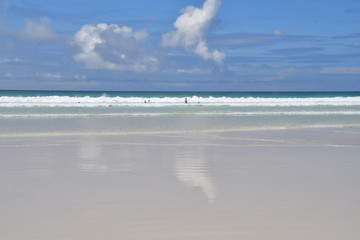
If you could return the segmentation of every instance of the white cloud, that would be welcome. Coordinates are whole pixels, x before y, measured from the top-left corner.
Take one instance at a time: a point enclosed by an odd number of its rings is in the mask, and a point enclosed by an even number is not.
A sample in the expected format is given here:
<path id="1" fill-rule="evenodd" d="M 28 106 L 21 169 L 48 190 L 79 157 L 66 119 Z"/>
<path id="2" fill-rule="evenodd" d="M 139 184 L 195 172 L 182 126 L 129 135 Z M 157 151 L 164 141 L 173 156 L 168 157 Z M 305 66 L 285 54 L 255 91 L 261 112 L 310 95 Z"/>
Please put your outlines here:
<path id="1" fill-rule="evenodd" d="M 360 74 L 360 67 L 331 67 L 329 68 L 324 68 L 321 72 L 321 73 L 332 74 Z"/>
<path id="2" fill-rule="evenodd" d="M 263 81 L 268 81 L 268 82 L 272 81 L 288 79 L 292 76 L 300 72 L 301 72 L 301 70 L 295 67 L 293 67 L 281 64 L 251 64 L 245 63 L 247 64 L 243 64 L 239 65 L 236 69 L 232 69 L 238 72 L 244 76 L 250 76 L 255 79 L 257 79 Z"/>
<path id="3" fill-rule="evenodd" d="M 196 74 L 203 74 L 210 73 L 207 70 L 198 68 L 195 68 L 191 69 L 178 69 L 177 68 L 176 73 L 181 73 Z"/>
<path id="4" fill-rule="evenodd" d="M 18 58 L 0 58 L 0 63 L 17 63 L 22 62 L 24 61 Z"/>
<path id="5" fill-rule="evenodd" d="M 72 77 L 77 80 L 86 80 L 87 78 L 85 75 L 81 74 L 76 74 Z"/>
<path id="6" fill-rule="evenodd" d="M 42 17 L 39 23 L 35 22 L 31 20 L 26 20 L 24 29 L 20 32 L 20 36 L 25 39 L 30 40 L 41 41 L 45 41 L 55 39 L 56 35 L 51 28 L 51 23 L 50 19 L 46 17 Z"/>
<path id="7" fill-rule="evenodd" d="M 62 74 L 58 73 L 37 73 L 36 75 L 39 77 L 46 79 L 62 79 L 65 77 Z"/>
<path id="8" fill-rule="evenodd" d="M 86 24 L 78 31 L 76 33 L 74 37 L 74 43 L 80 47 L 80 52 L 75 55 L 75 60 L 84 63 L 87 68 L 92 69 L 100 69 L 124 71 L 143 72 L 152 72 L 157 71 L 159 62 L 153 51 L 144 43 L 141 41 L 149 36 L 146 31 L 135 31 L 131 28 L 126 26 L 120 26 L 116 24 L 102 24 Z"/>
<path id="9" fill-rule="evenodd" d="M 183 9 L 180 16 L 176 20 L 173 24 L 176 30 L 163 34 L 162 39 L 162 45 L 166 47 L 176 47 L 180 46 L 185 48 L 188 51 L 192 52 L 206 60 L 211 60 L 219 64 L 224 60 L 225 54 L 215 49 L 215 50 L 210 51 L 208 47 L 205 35 L 212 21 L 216 15 L 219 9 L 221 4 L 221 0 L 206 0 L 201 8 L 197 8 L 193 6 L 189 6 Z"/>
<path id="10" fill-rule="evenodd" d="M 282 30 L 276 29 L 274 30 L 270 33 L 270 34 L 278 36 L 281 36 L 285 34 L 281 31 Z"/>

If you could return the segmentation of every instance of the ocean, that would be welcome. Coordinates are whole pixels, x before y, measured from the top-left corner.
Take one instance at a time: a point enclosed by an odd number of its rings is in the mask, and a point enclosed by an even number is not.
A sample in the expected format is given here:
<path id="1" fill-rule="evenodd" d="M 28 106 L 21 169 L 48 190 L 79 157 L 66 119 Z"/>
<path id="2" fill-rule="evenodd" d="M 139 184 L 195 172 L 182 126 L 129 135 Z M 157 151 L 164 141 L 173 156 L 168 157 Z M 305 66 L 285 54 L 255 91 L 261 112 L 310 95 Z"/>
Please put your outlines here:
<path id="1" fill-rule="evenodd" d="M 3 134 L 18 133 L 34 133 L 44 132 L 76 134 L 119 134 L 145 132 L 155 132 L 218 131 L 230 131 L 276 129 L 316 128 L 335 127 L 360 127 L 360 92 L 127 92 L 105 91 L 8 91 L 2 90 L 0 94 L 0 129 Z M 26 129 L 14 129 L 13 123 L 26 120 L 34 123 Z M 67 122 L 67 128 L 61 128 Z M 65 131 L 70 126 L 71 132 Z M 18 128 L 19 124 L 14 124 Z"/>

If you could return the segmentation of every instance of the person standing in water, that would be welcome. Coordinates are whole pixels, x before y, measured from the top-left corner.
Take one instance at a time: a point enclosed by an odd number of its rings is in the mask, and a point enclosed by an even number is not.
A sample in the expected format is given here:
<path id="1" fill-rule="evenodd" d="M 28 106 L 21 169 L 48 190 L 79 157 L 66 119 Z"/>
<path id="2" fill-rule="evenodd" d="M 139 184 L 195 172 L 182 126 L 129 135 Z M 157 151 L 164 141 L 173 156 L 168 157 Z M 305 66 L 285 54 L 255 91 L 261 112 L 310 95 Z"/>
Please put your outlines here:
<path id="1" fill-rule="evenodd" d="M 185 103 L 187 103 L 188 102 L 186 97 L 185 99 Z"/>

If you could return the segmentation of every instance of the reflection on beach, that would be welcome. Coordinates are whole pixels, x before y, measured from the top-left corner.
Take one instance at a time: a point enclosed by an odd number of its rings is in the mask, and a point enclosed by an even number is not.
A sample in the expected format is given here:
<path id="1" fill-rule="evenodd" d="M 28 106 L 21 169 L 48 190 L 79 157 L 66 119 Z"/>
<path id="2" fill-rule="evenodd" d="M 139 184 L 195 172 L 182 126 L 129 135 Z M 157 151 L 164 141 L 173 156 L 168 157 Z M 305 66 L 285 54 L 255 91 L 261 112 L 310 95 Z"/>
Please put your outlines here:
<path id="1" fill-rule="evenodd" d="M 216 192 L 215 185 L 208 171 L 208 164 L 206 159 L 199 154 L 190 154 L 193 156 L 183 156 L 178 158 L 175 162 L 175 172 L 176 178 L 187 186 L 187 187 L 192 188 L 200 187 L 210 203 L 214 202 L 216 198 Z"/>
<path id="2" fill-rule="evenodd" d="M 80 171 L 89 172 L 109 172 L 109 167 L 105 164 L 101 162 L 102 149 L 100 145 L 98 143 L 95 137 L 89 137 L 82 139 L 79 149 L 80 161 L 78 164 L 78 168 Z"/>
<path id="3" fill-rule="evenodd" d="M 128 172 L 133 170 L 133 165 L 132 161 L 134 153 L 132 151 L 124 149 L 124 151 L 118 151 L 116 157 L 111 156 L 111 153 L 115 150 L 103 149 L 105 143 L 99 137 L 93 136 L 89 136 L 85 137 L 82 137 L 80 141 L 79 140 L 78 155 L 79 162 L 77 165 L 78 170 L 85 172 L 103 173 L 114 172 Z"/>
<path id="4" fill-rule="evenodd" d="M 79 171 L 90 173 L 115 173 L 139 171 L 143 173 L 158 172 L 160 168 L 164 167 L 163 162 L 164 158 L 168 161 L 170 156 L 171 165 L 165 165 L 167 170 L 174 173 L 177 180 L 190 189 L 197 189 L 203 192 L 209 203 L 213 203 L 217 196 L 216 186 L 209 171 L 208 158 L 205 153 L 207 149 L 202 148 L 207 145 L 205 144 L 195 148 L 191 145 L 176 150 L 176 154 L 169 154 L 169 147 L 161 143 L 149 146 L 158 146 L 163 152 L 156 151 L 156 153 L 152 151 L 152 147 L 138 143 L 133 143 L 128 139 L 122 142 L 112 142 L 101 137 L 97 136 L 83 136 L 78 140 L 77 155 L 78 162 L 76 166 Z M 184 139 L 178 138 L 182 146 Z M 177 141 L 173 146 L 179 146 Z"/>

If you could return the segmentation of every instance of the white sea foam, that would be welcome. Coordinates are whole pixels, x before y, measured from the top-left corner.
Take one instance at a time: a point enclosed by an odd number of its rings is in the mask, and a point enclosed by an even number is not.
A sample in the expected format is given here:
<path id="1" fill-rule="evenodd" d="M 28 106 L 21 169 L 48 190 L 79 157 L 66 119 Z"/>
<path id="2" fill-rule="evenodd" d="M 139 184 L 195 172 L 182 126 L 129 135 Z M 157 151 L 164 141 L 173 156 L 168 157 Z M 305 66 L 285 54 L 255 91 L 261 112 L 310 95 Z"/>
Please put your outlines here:
<path id="1" fill-rule="evenodd" d="M 88 97 L 51 96 L 29 97 L 12 97 L 6 96 L 0 97 L 0 107 L 99 107 L 122 106 L 162 107 L 163 106 L 183 106 L 185 103 L 184 98 L 176 97 L 154 97 L 150 98 L 134 97 L 109 97 L 105 95 L 100 97 Z M 360 97 L 339 97 L 317 98 L 266 98 L 242 97 L 238 98 L 222 97 L 200 97 L 194 96 L 192 97 L 187 97 L 187 105 L 221 106 L 226 106 L 263 107 L 269 107 L 316 106 L 360 106 Z"/>
<path id="2" fill-rule="evenodd" d="M 203 116 L 211 115 L 212 116 L 322 116 L 341 115 L 348 116 L 352 115 L 358 116 L 360 115 L 360 111 L 277 111 L 279 112 L 271 111 L 267 112 L 265 111 L 243 112 L 213 112 L 200 112 L 182 113 L 182 115 Z M 138 112 L 136 113 L 24 113 L 12 114 L 10 113 L 0 114 L 0 118 L 68 118 L 95 117 L 154 117 L 171 116 L 175 114 L 171 113 L 160 112 L 150 113 L 144 113 Z"/>

